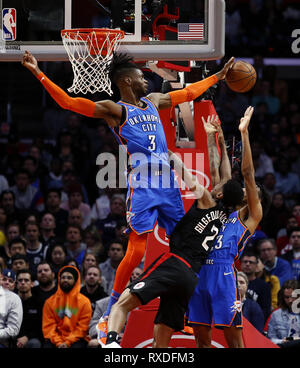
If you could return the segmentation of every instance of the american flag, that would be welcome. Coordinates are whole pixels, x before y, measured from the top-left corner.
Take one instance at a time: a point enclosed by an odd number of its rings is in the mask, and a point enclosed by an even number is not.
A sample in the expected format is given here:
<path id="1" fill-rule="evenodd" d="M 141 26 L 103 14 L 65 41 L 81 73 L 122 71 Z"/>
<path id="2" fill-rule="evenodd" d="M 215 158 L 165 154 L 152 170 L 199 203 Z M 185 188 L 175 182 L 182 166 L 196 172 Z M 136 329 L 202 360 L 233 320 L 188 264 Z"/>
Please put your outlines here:
<path id="1" fill-rule="evenodd" d="M 177 25 L 178 35 L 178 40 L 192 40 L 196 39 L 199 40 L 203 40 L 204 38 L 204 24 L 202 23 L 180 23 Z"/>

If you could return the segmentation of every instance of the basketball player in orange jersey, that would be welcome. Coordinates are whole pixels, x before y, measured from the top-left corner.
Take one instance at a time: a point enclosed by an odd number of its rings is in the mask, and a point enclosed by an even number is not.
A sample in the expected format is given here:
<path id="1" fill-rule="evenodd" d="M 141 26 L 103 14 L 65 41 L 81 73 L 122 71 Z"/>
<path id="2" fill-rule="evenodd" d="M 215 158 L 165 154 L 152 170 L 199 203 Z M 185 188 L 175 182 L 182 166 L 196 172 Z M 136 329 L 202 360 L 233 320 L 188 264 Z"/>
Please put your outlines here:
<path id="1" fill-rule="evenodd" d="M 118 299 L 127 284 L 133 269 L 139 265 L 145 253 L 147 233 L 152 231 L 156 222 L 165 229 L 167 236 L 171 234 L 176 224 L 184 214 L 184 210 L 179 189 L 169 164 L 167 144 L 158 110 L 171 107 L 186 102 L 191 101 L 202 95 L 209 88 L 220 80 L 225 79 L 226 73 L 233 66 L 234 58 L 230 59 L 219 72 L 201 81 L 192 84 L 183 89 L 164 94 L 160 93 L 152 93 L 146 96 L 147 84 L 142 71 L 133 63 L 133 59 L 126 55 L 115 55 L 110 66 L 110 77 L 119 89 L 121 100 L 116 103 L 111 100 L 106 100 L 95 102 L 85 98 L 72 98 L 54 83 L 39 69 L 37 61 L 33 55 L 26 50 L 21 63 L 35 75 L 54 100 L 63 108 L 89 117 L 103 118 L 112 130 L 118 142 L 126 147 L 129 157 L 129 163 L 127 205 L 127 219 L 130 232 L 127 250 L 125 256 L 117 269 L 113 288 L 107 310 L 98 325 L 99 331 L 99 342 L 105 342 L 106 328 L 106 321 L 112 306 Z M 161 188 L 164 177 L 155 177 L 155 185 L 159 180 L 159 187 L 152 188 L 152 178 L 148 176 L 142 178 L 143 185 L 139 187 L 134 186 L 140 168 L 149 167 L 153 164 L 159 164 L 169 172 L 170 186 Z M 135 153 L 143 153 L 144 160 L 137 165 L 132 158 Z M 157 175 L 166 170 L 158 170 Z"/>

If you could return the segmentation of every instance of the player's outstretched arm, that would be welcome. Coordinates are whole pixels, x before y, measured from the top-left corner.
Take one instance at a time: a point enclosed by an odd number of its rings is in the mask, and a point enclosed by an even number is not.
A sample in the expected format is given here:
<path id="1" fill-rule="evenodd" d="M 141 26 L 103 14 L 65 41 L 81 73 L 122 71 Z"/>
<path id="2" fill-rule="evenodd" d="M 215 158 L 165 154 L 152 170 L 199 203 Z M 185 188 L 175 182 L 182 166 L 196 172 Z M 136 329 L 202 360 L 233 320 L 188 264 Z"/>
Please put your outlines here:
<path id="1" fill-rule="evenodd" d="M 222 191 L 223 186 L 231 177 L 231 167 L 230 162 L 228 157 L 226 145 L 222 128 L 217 115 L 216 116 L 212 115 L 213 116 L 208 116 L 207 121 L 202 117 L 203 124 L 207 135 L 207 140 L 209 159 L 210 171 L 212 188 L 211 192 L 213 196 L 217 194 Z M 218 141 L 219 146 L 220 150 L 220 155 L 217 146 L 216 141 Z"/>
<path id="2" fill-rule="evenodd" d="M 210 193 L 204 186 L 200 184 L 196 177 L 197 176 L 192 175 L 189 169 L 185 165 L 179 156 L 174 153 L 170 150 L 168 150 L 169 156 L 169 160 L 174 164 L 174 168 L 177 173 L 184 182 L 188 187 L 190 191 L 192 191 L 197 200 L 199 205 L 206 208 L 212 207 L 216 204 Z"/>
<path id="3" fill-rule="evenodd" d="M 227 149 L 225 141 L 223 132 L 220 124 L 217 125 L 218 131 L 218 142 L 220 149 L 221 157 L 221 161 L 219 171 L 220 182 L 214 187 L 211 193 L 215 193 L 216 195 L 220 192 L 221 192 L 224 185 L 227 181 L 231 179 L 232 175 L 232 171 L 230 161 L 228 156 Z"/>
<path id="4" fill-rule="evenodd" d="M 246 225 L 252 234 L 256 230 L 257 226 L 262 218 L 262 208 L 258 193 L 256 184 L 255 179 L 255 172 L 252 157 L 251 149 L 250 145 L 248 128 L 254 109 L 253 107 L 249 106 L 245 112 L 244 117 L 242 117 L 240 121 L 239 128 L 241 134 L 242 142 L 242 164 L 241 169 L 244 180 L 246 193 L 247 197 L 248 211 L 248 217 L 245 222 Z"/>
<path id="5" fill-rule="evenodd" d="M 209 158 L 209 162 L 211 181 L 212 189 L 220 182 L 220 171 L 219 173 L 221 160 L 219 153 L 216 142 L 216 135 L 218 131 L 216 124 L 219 124 L 219 120 L 218 115 L 213 114 L 208 116 L 206 121 L 202 115 L 202 120 L 204 128 L 206 133 L 207 139 L 208 154 Z"/>
<path id="6" fill-rule="evenodd" d="M 191 84 L 183 89 L 175 91 L 170 92 L 165 94 L 156 94 L 158 97 L 158 101 L 153 101 L 160 109 L 169 108 L 185 102 L 191 101 L 202 95 L 205 91 L 220 80 L 224 79 L 229 69 L 233 66 L 234 62 L 234 57 L 231 57 L 230 59 L 219 72 L 207 78 L 197 82 Z M 153 98 L 150 93 L 149 98 Z"/>
<path id="7" fill-rule="evenodd" d="M 72 98 L 64 91 L 49 79 L 40 69 L 36 59 L 30 52 L 26 51 L 25 52 L 22 59 L 22 65 L 32 72 L 39 80 L 54 100 L 63 108 L 89 117 L 100 118 L 104 118 L 104 119 L 108 116 L 114 116 L 120 120 L 122 112 L 120 106 L 116 104 L 112 101 L 108 100 L 98 102 L 94 102 L 85 98 L 77 97 L 79 98 Z"/>

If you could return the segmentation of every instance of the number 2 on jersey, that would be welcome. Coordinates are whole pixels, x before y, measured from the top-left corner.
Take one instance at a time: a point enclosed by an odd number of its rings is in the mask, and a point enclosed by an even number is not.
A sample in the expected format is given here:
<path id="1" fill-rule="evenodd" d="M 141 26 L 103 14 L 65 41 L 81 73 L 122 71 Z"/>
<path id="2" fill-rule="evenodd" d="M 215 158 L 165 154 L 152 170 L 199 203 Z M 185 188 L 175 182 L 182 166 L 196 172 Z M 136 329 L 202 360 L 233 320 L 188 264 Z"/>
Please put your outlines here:
<path id="1" fill-rule="evenodd" d="M 154 135 L 148 135 L 148 139 L 150 140 L 150 145 L 148 147 L 149 150 L 154 151 L 156 148 L 156 144 L 155 140 L 156 136 Z"/>
<path id="2" fill-rule="evenodd" d="M 214 224 L 211 229 L 211 230 L 213 234 L 209 236 L 206 236 L 202 244 L 203 248 L 207 251 L 208 251 L 210 247 L 206 244 L 208 243 L 206 242 L 213 241 L 216 236 L 217 235 L 219 231 L 217 227 Z"/>

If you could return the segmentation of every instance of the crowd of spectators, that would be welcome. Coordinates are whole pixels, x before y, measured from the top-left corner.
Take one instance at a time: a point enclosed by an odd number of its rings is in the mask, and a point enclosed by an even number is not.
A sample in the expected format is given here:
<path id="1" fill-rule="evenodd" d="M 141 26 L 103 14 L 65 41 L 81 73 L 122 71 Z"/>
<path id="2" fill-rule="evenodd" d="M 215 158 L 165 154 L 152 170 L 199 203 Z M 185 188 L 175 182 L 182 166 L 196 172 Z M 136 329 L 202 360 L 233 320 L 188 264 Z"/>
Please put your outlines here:
<path id="1" fill-rule="evenodd" d="M 300 5 L 298 1 L 292 0 L 228 0 L 226 3 L 226 37 L 227 49 L 233 50 L 233 54 L 238 55 L 252 57 L 256 54 L 264 54 L 265 57 L 296 57 L 291 51 L 291 47 L 287 46 L 292 42 L 292 31 L 298 28 L 298 22 L 300 14 Z"/>
<path id="2" fill-rule="evenodd" d="M 13 316 L 15 328 L 5 335 L 0 324 L 0 346 L 39 347 L 43 344 L 42 323 L 42 311 L 45 301 L 57 291 L 59 270 L 64 266 L 73 265 L 80 271 L 81 292 L 90 300 L 93 312 L 100 316 L 107 303 L 117 267 L 125 253 L 127 244 L 125 206 L 126 188 L 99 189 L 96 184 L 97 167 L 96 158 L 100 153 L 109 152 L 118 159 L 118 145 L 104 121 L 85 118 L 73 113 L 62 111 L 48 96 L 35 81 L 28 79 L 27 92 L 41 90 L 33 94 L 35 102 L 30 101 L 28 110 L 42 107 L 40 117 L 41 134 L 36 135 L 30 140 L 22 140 L 22 106 L 29 113 L 16 95 L 12 101 L 7 96 L 1 103 L 2 116 L 10 122 L 8 132 L 6 121 L 1 119 L 1 139 L 0 182 L 0 252 L 1 282 L 4 289 L 19 295 L 23 306 L 23 318 Z M 262 56 L 267 56 L 266 45 L 272 48 L 283 42 L 285 25 L 291 22 L 300 11 L 297 2 L 279 1 L 240 1 L 227 1 L 227 15 L 226 41 L 231 55 L 239 55 L 240 45 L 246 45 L 252 56 L 263 49 L 266 53 L 255 57 L 255 66 L 259 78 L 254 89 L 246 94 L 232 93 L 224 83 L 220 84 L 215 93 L 214 104 L 222 122 L 233 165 L 233 176 L 241 181 L 239 166 L 240 153 L 236 142 L 234 150 L 232 142 L 237 134 L 237 123 L 248 105 L 254 105 L 255 111 L 250 129 L 250 138 L 257 180 L 270 197 L 270 204 L 258 229 L 252 238 L 240 263 L 240 289 L 243 301 L 250 299 L 259 306 L 247 302 L 245 314 L 261 333 L 271 317 L 272 333 L 269 337 L 279 344 L 273 313 L 278 307 L 292 314 L 290 304 L 282 303 L 284 290 L 298 289 L 294 282 L 300 281 L 300 96 L 295 81 L 278 78 L 276 66 L 264 66 Z M 44 63 L 48 76 L 65 89 L 71 85 L 72 73 L 69 63 Z M 90 346 L 96 346 L 95 324 L 98 317 L 92 316 L 90 328 Z M 0 65 L 2 72 L 8 69 L 17 71 L 14 85 L 18 85 L 19 66 Z M 289 329 L 279 340 L 299 336 L 300 330 L 294 327 L 292 335 Z M 159 91 L 160 83 L 150 83 L 149 92 Z M 300 322 L 298 314 L 290 320 L 297 326 Z M 12 301 L 20 311 L 20 301 L 12 296 Z M 250 10 L 252 18 L 244 14 Z M 4 295 L 0 286 L 0 299 Z M 263 12 L 268 12 L 267 22 Z M 261 307 L 261 312 L 251 313 Z"/>

